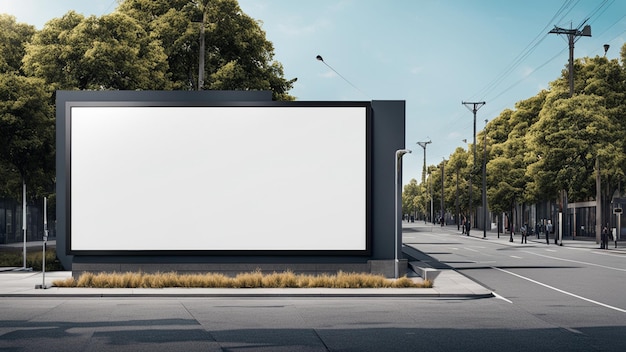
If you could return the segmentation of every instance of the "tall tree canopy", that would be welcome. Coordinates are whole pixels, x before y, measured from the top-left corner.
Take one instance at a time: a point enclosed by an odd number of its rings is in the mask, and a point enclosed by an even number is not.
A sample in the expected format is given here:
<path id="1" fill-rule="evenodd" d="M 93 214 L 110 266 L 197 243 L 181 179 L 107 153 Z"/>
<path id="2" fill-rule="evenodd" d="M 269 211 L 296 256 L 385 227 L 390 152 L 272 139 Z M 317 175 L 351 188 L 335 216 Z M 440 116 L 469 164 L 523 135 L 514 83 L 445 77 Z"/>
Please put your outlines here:
<path id="1" fill-rule="evenodd" d="M 0 196 L 10 196 L 17 200 L 22 180 L 26 180 L 30 185 L 32 194 L 47 194 L 53 189 L 54 173 L 54 110 L 51 104 L 51 92 L 41 79 L 20 76 L 14 73 L 0 74 L 0 142 Z"/>
<path id="2" fill-rule="evenodd" d="M 540 91 L 536 96 L 517 102 L 515 109 L 502 111 L 478 136 L 478 149 L 482 149 L 483 137 L 479 135 L 487 133 L 488 152 L 487 163 L 487 191 L 489 208 L 497 212 L 509 211 L 516 202 L 530 203 L 558 199 L 560 191 L 565 190 L 570 201 L 586 201 L 600 197 L 606 202 L 617 188 L 623 190 L 626 179 L 626 122 L 623 118 L 626 114 L 626 44 L 621 50 L 622 58 L 610 60 L 604 57 L 582 58 L 575 60 L 575 87 L 573 96 L 569 97 L 567 70 L 563 71 L 561 76 L 550 84 L 550 89 Z M 446 187 L 446 203 L 449 210 L 455 196 L 451 187 Z M 601 194 L 597 194 L 596 174 L 600 172 Z M 477 164 L 482 161 L 482 153 L 477 153 Z M 477 196 L 482 189 L 473 187 L 473 192 Z M 477 184 L 479 177 L 473 177 L 473 186 Z M 471 164 L 469 152 L 466 160 Z M 452 157 L 457 158 L 459 154 L 455 152 Z"/>
<path id="3" fill-rule="evenodd" d="M 25 52 L 25 47 L 35 32 L 35 28 L 32 26 L 16 22 L 15 17 L 4 14 L 0 14 L 0 73 L 13 72 L 21 73 L 22 59 Z"/>
<path id="4" fill-rule="evenodd" d="M 0 14 L 0 196 L 10 195 L 18 199 L 23 177 L 29 184 L 29 191 L 50 190 L 54 174 L 54 90 L 144 90 L 197 89 L 198 76 L 200 32 L 204 32 L 205 44 L 205 89 L 254 90 L 271 90 L 275 100 L 293 100 L 288 93 L 296 79 L 288 80 L 284 78 L 282 65 L 273 60 L 273 44 L 267 40 L 259 22 L 244 14 L 235 0 L 121 0 L 116 11 L 107 15 L 86 17 L 73 11 L 51 20 L 38 32 L 33 26 L 16 22 L 14 17 Z"/>
<path id="5" fill-rule="evenodd" d="M 175 89 L 197 89 L 200 46 L 200 36 L 203 32 L 205 44 L 203 89 L 230 90 L 271 90 L 275 100 L 292 100 L 288 93 L 296 79 L 286 80 L 283 76 L 283 68 L 281 64 L 273 60 L 273 44 L 267 40 L 259 22 L 242 12 L 236 0 L 123 0 L 117 10 L 137 20 L 151 36 L 159 40 L 167 56 L 170 78 Z"/>
<path id="6" fill-rule="evenodd" d="M 169 87 L 166 56 L 158 40 L 150 37 L 134 18 L 120 13 L 115 13 L 99 17 L 92 16 L 87 18 L 74 12 L 69 12 L 61 18 L 48 22 L 43 29 L 35 34 L 32 41 L 27 47 L 27 53 L 24 58 L 24 69 L 27 74 L 44 79 L 48 83 L 60 89 L 84 89 L 91 90 L 114 89 L 126 90 L 147 89 L 165 89 Z"/>

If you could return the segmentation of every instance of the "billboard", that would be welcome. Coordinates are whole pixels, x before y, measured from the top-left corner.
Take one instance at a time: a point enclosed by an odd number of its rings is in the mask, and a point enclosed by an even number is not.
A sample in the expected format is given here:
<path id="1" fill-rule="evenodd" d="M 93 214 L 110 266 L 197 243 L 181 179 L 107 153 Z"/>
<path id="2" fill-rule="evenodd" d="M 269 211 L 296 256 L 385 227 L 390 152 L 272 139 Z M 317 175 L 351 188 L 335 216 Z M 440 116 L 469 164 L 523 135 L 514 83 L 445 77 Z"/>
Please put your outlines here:
<path id="1" fill-rule="evenodd" d="M 208 106 L 178 102 L 126 102 L 68 101 L 65 106 L 67 194 L 67 248 L 68 254 L 234 254 L 316 254 L 366 255 L 370 253 L 370 133 L 371 107 L 369 102 L 300 102 L 212 103 Z"/>

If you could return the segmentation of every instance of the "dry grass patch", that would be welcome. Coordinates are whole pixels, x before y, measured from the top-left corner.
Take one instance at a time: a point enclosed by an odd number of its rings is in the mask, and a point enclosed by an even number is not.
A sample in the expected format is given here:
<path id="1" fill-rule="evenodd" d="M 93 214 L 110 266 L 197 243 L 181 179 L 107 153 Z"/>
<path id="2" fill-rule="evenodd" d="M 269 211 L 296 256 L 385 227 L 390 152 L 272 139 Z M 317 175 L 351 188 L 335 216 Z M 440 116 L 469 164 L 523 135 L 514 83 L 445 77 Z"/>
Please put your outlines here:
<path id="1" fill-rule="evenodd" d="M 12 249 L 11 250 L 5 249 L 0 252 L 0 267 L 21 267 L 24 265 L 22 248 L 18 250 Z M 26 264 L 26 268 L 32 268 L 36 271 L 42 271 L 43 254 L 41 250 L 37 249 L 38 250 L 31 250 L 27 253 Z M 57 260 L 55 248 L 48 248 L 46 252 L 46 271 L 56 271 L 63 270 L 61 263 Z"/>
<path id="2" fill-rule="evenodd" d="M 217 273 L 195 274 L 178 274 L 174 272 L 149 274 L 141 272 L 111 273 L 84 273 L 77 279 L 71 278 L 53 281 L 53 285 L 57 287 L 117 288 L 160 288 L 173 287 L 196 288 L 432 288 L 432 282 L 427 280 L 417 282 L 405 277 L 396 280 L 388 279 L 381 275 L 376 275 L 360 273 L 348 273 L 340 272 L 335 275 L 326 274 L 318 275 L 307 275 L 288 272 L 264 274 L 259 270 L 252 272 L 239 274 L 233 278 Z"/>

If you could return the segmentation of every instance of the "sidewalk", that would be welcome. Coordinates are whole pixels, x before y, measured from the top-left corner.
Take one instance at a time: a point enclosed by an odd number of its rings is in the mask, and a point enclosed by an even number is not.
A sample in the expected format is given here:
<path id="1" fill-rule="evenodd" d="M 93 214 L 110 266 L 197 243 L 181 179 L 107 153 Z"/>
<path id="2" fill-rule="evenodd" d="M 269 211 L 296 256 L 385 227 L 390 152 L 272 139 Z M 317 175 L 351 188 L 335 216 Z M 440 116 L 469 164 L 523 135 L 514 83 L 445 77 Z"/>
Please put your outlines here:
<path id="1" fill-rule="evenodd" d="M 46 289 L 36 289 L 35 286 L 43 284 L 42 272 L 2 271 L 0 275 L 0 297 L 146 297 L 418 297 L 441 298 L 483 298 L 492 296 L 492 292 L 455 272 L 442 272 L 435 281 L 434 287 L 429 289 L 413 288 L 348 289 L 312 288 L 308 289 L 296 288 L 255 288 L 251 289 L 193 288 L 134 289 L 66 288 L 51 287 Z M 64 271 L 62 272 L 47 272 L 45 276 L 47 286 L 51 285 L 54 280 L 61 280 L 71 277 L 71 272 Z"/>
<path id="2" fill-rule="evenodd" d="M 498 239 L 498 234 L 496 230 L 488 230 L 483 238 L 484 231 L 479 229 L 472 229 L 470 232 L 470 237 L 492 241 L 500 242 L 504 245 L 512 245 L 525 246 L 521 242 L 521 234 L 516 232 L 513 238 L 513 242 L 510 242 L 510 233 L 500 233 Z M 570 237 L 567 237 L 561 241 L 563 247 L 586 249 L 591 250 L 595 249 L 600 250 L 600 244 L 595 242 L 595 240 L 590 238 L 581 238 L 574 240 Z M 461 236 L 467 236 L 461 234 L 461 230 L 457 230 L 457 225 L 449 225 L 443 226 L 429 223 L 425 225 L 423 221 L 417 222 L 411 223 L 403 222 L 403 228 L 432 228 L 432 231 L 444 231 L 453 234 L 457 234 Z M 614 240 L 609 242 L 609 248 L 606 250 L 601 250 L 610 253 L 617 253 L 626 255 L 626 241 L 623 237 L 618 243 L 616 249 Z M 543 234 L 538 240 L 536 235 L 527 236 L 528 245 L 532 243 L 547 246 L 545 247 L 556 246 L 553 235 L 550 236 L 550 244 L 548 245 Z"/>
<path id="3" fill-rule="evenodd" d="M 434 281 L 434 287 L 429 289 L 396 288 L 372 289 L 337 289 L 317 288 L 305 289 L 293 288 L 272 289 L 260 288 L 251 289 L 191 288 L 135 289 L 62 288 L 51 287 L 53 281 L 71 277 L 71 272 L 46 272 L 46 289 L 35 288 L 44 284 L 41 272 L 19 271 L 20 268 L 0 268 L 0 297 L 356 297 L 405 297 L 444 298 L 477 298 L 494 297 L 491 291 L 454 270 L 442 270 Z M 510 243 L 510 233 L 500 233 L 499 239 L 496 231 L 487 231 L 484 240 L 497 242 L 509 246 L 523 246 L 520 234 L 515 235 Z M 402 222 L 403 228 L 428 228 L 428 231 L 436 232 L 443 231 L 461 236 L 456 225 L 441 226 L 419 222 L 410 223 Z M 575 240 L 564 239 L 561 246 L 589 250 L 601 250 L 594 240 L 584 239 Z M 607 253 L 617 253 L 626 255 L 626 242 L 622 241 L 618 243 L 618 248 L 614 248 L 614 242 L 610 242 Z M 536 235 L 527 237 L 528 244 L 555 246 L 554 238 L 550 238 L 550 245 L 546 244 L 545 237 L 537 239 Z M 469 236 L 483 240 L 483 230 L 472 229 Z M 419 251 L 418 247 L 411 249 Z M 415 275 L 411 270 L 410 274 Z"/>
<path id="4" fill-rule="evenodd" d="M 68 271 L 54 272 L 45 272 L 45 289 L 35 287 L 44 285 L 41 271 L 20 271 L 21 268 L 14 268 L 0 267 L 0 297 L 412 297 L 435 298 L 480 298 L 493 297 L 492 292 L 464 276 L 452 270 L 443 270 L 434 281 L 434 287 L 429 289 L 415 288 L 346 289 L 312 288 L 308 289 L 296 288 L 256 288 L 252 289 L 192 288 L 134 289 L 64 288 L 52 287 L 53 281 L 65 279 L 71 277 L 72 273 Z M 418 275 L 409 270 L 409 277 Z"/>

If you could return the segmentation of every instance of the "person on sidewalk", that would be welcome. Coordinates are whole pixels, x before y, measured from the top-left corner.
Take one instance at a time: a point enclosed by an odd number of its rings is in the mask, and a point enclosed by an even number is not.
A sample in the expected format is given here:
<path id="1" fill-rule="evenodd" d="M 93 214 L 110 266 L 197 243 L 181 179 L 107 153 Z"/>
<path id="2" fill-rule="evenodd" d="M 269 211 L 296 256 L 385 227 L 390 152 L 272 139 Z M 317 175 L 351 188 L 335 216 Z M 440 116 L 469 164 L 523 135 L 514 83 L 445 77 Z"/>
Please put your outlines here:
<path id="1" fill-rule="evenodd" d="M 540 238 L 541 226 L 539 222 L 538 223 L 537 222 L 535 226 L 535 230 L 536 238 L 538 239 Z"/>
<path id="2" fill-rule="evenodd" d="M 608 249 L 608 230 L 607 226 L 604 226 L 601 233 L 601 245 L 600 249 Z"/>
<path id="3" fill-rule="evenodd" d="M 466 235 L 468 236 L 470 235 L 471 223 L 469 219 L 465 222 Z"/>
<path id="4" fill-rule="evenodd" d="M 461 225 L 462 233 L 460 234 L 465 234 L 465 227 L 466 219 L 464 215 L 462 221 Z"/>
<path id="5" fill-rule="evenodd" d="M 521 242 L 522 244 L 527 243 L 527 228 L 528 228 L 526 224 L 523 224 L 521 228 L 521 237 L 522 235 Z"/>
<path id="6" fill-rule="evenodd" d="M 552 225 L 551 220 L 549 220 L 547 225 L 546 226 L 546 232 L 545 230 L 546 236 L 546 244 L 548 245 L 550 244 L 549 239 L 549 235 L 552 231 Z"/>

